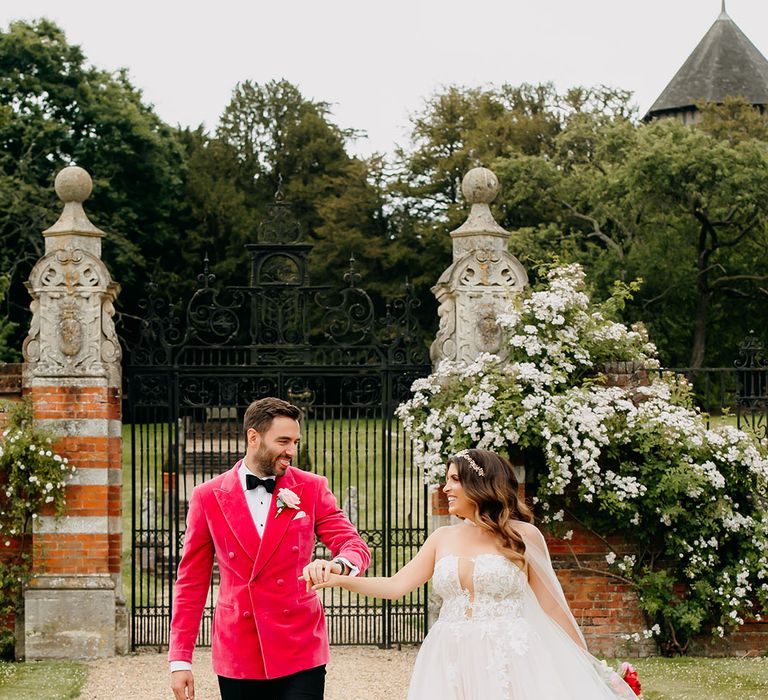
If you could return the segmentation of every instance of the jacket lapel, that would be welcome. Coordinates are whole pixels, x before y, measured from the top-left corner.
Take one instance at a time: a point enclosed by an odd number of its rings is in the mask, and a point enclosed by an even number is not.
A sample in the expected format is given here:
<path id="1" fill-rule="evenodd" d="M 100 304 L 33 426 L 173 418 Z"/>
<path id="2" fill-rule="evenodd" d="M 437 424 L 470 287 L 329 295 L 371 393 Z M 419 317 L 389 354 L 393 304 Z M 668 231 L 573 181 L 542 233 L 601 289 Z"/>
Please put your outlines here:
<path id="1" fill-rule="evenodd" d="M 303 485 L 294 478 L 295 469 L 291 467 L 283 476 L 277 479 L 276 487 L 271 502 L 263 536 L 253 568 L 252 577 L 256 576 L 277 549 L 292 519 L 298 511 L 287 507 L 277 516 L 277 503 L 279 490 L 285 488 L 294 492 L 297 496 L 301 497 Z"/>
<path id="2" fill-rule="evenodd" d="M 241 486 L 238 471 L 242 460 L 239 460 L 232 469 L 228 472 L 219 488 L 213 491 L 222 513 L 229 527 L 242 548 L 252 560 L 256 560 L 260 547 L 260 539 L 247 503 L 244 492 Z"/>

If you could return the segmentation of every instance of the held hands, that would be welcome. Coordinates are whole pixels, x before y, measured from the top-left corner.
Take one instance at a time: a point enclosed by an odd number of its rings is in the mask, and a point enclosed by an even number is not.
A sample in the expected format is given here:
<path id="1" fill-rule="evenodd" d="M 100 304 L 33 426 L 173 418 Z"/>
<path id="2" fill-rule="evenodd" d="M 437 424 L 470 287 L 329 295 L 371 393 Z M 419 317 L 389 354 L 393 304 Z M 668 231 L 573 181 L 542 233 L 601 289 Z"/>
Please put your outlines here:
<path id="1" fill-rule="evenodd" d="M 338 562 L 321 559 L 316 559 L 304 567 L 302 574 L 299 579 L 306 581 L 306 591 L 315 590 L 340 585 L 339 580 L 343 578 L 340 574 L 342 574 L 342 567 Z"/>

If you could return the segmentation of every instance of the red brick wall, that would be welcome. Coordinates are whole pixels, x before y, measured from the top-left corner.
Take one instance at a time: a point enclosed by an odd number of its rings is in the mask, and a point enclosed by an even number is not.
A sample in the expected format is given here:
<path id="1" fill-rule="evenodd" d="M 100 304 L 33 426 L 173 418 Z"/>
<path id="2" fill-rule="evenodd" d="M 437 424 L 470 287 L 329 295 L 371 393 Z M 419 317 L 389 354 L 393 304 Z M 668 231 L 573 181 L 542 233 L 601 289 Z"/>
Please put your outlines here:
<path id="1" fill-rule="evenodd" d="M 553 564 L 571 609 L 581 627 L 591 652 L 596 656 L 625 657 L 645 656 L 656 653 L 656 647 L 652 640 L 626 641 L 620 635 L 640 633 L 648 627 L 639 606 L 637 594 L 630 585 L 610 574 L 605 557 L 612 549 L 619 553 L 629 550 L 620 538 L 608 538 L 610 546 L 575 523 L 568 523 L 564 529 L 574 531 L 571 540 L 557 539 L 547 533 L 546 538 Z"/>
<path id="2" fill-rule="evenodd" d="M 648 626 L 638 603 L 637 595 L 630 586 L 608 575 L 605 557 L 610 550 L 604 542 L 585 531 L 578 524 L 570 523 L 565 529 L 573 529 L 573 540 L 566 541 L 547 535 L 547 542 L 557 574 L 574 615 L 581 626 L 591 652 L 600 657 L 633 657 L 659 653 L 653 640 L 625 641 L 620 636 L 625 634 L 642 633 Z M 689 654 L 705 656 L 761 656 L 768 650 L 768 622 L 750 622 L 721 639 L 713 640 L 708 634 L 692 640 Z M 608 542 L 619 555 L 627 549 L 620 539 L 609 537 Z M 603 570 L 606 574 L 596 573 L 585 569 Z"/>
<path id="3" fill-rule="evenodd" d="M 712 640 L 710 636 L 704 636 L 694 639 L 691 645 L 690 654 L 713 657 L 736 656 L 764 656 L 768 651 L 768 622 L 753 622 L 744 623 L 736 632 L 727 635 L 721 639 Z"/>

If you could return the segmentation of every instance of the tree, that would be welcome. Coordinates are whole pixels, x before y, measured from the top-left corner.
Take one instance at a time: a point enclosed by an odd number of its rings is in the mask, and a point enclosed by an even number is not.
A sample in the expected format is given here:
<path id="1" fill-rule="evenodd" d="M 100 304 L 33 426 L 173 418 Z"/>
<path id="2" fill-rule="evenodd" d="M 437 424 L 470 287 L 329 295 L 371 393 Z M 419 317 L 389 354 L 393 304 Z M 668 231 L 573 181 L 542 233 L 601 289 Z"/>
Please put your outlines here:
<path id="1" fill-rule="evenodd" d="M 744 140 L 755 139 L 764 142 L 768 141 L 768 119 L 759 109 L 743 98 L 737 97 L 726 97 L 724 103 L 703 102 L 697 105 L 702 120 L 695 126 L 718 140 L 727 141 L 733 145 Z"/>
<path id="2" fill-rule="evenodd" d="M 765 143 L 745 136 L 738 142 L 717 139 L 700 129 L 690 129 L 672 121 L 640 126 L 624 119 L 606 121 L 600 116 L 578 115 L 555 140 L 555 147 L 548 158 L 515 156 L 496 163 L 502 186 L 502 223 L 520 228 L 513 244 L 518 249 L 526 246 L 532 259 L 546 259 L 556 256 L 585 263 L 594 285 L 605 294 L 614 280 L 644 279 L 644 286 L 635 303 L 627 306 L 627 320 L 645 320 L 659 344 L 665 364 L 699 366 L 732 360 L 735 345 L 759 318 L 763 318 L 768 240 L 766 192 L 768 185 Z M 713 330 L 719 341 L 708 352 L 708 337 Z M 735 299 L 745 313 L 737 315 L 730 312 Z"/>
<path id="3" fill-rule="evenodd" d="M 627 163 L 629 183 L 635 195 L 647 208 L 648 240 L 670 228 L 688 244 L 689 290 L 693 290 L 694 299 L 690 367 L 701 367 L 705 360 L 713 304 L 768 297 L 766 290 L 768 255 L 768 155 L 765 143 L 749 140 L 733 144 L 675 124 L 655 124 L 642 130 L 638 150 Z M 673 294 L 679 282 L 674 281 L 660 290 L 660 295 Z"/>
<path id="4" fill-rule="evenodd" d="M 426 100 L 423 110 L 413 116 L 409 147 L 396 149 L 398 176 L 393 188 L 396 196 L 406 199 L 411 210 L 428 225 L 438 220 L 460 225 L 463 214 L 463 205 L 459 194 L 461 180 L 468 170 L 480 164 L 488 165 L 497 158 L 517 153 L 539 154 L 560 130 L 560 119 L 554 108 L 556 94 L 552 85 L 524 86 L 517 88 L 507 86 L 497 89 L 466 88 L 453 85 Z"/>
<path id="5" fill-rule="evenodd" d="M 52 186 L 56 171 L 72 163 L 86 168 L 94 178 L 94 193 L 86 208 L 93 222 L 109 234 L 104 241 L 104 256 L 113 276 L 124 287 L 119 302 L 124 309 L 132 310 L 148 276 L 160 276 L 173 266 L 186 218 L 183 191 L 186 165 L 174 131 L 160 120 L 129 81 L 126 71 L 111 74 L 87 65 L 81 49 L 68 43 L 62 30 L 48 20 L 12 22 L 7 31 L 0 31 L 0 250 L 0 263 L 10 278 L 10 315 L 23 331 L 27 326 L 28 296 L 22 285 L 43 249 L 42 231 L 56 221 L 60 210 Z"/>
<path id="6" fill-rule="evenodd" d="M 494 167 L 499 163 L 525 164 L 526 179 L 506 179 L 503 190 L 513 186 L 529 190 L 525 206 L 507 207 L 507 199 L 501 199 L 493 205 L 508 229 L 526 229 L 526 234 L 516 236 L 512 250 L 529 268 L 540 261 L 539 250 L 553 251 L 561 248 L 562 232 L 551 226 L 546 236 L 549 240 L 535 251 L 527 248 L 528 226 L 538 227 L 541 221 L 555 222 L 562 205 L 548 198 L 549 186 L 560 176 L 549 166 L 559 146 L 559 135 L 582 115 L 598 115 L 605 121 L 625 119 L 632 113 L 627 92 L 605 88 L 573 88 L 560 95 L 551 84 L 524 85 L 484 89 L 451 86 L 429 98 L 421 111 L 413 116 L 409 145 L 398 149 L 390 192 L 393 235 L 419 259 L 418 280 L 424 290 L 424 305 L 432 311 L 434 301 L 426 291 L 451 261 L 451 241 L 447 233 L 462 224 L 468 209 L 459 194 L 461 181 L 468 170 L 479 165 Z M 519 193 L 515 197 L 519 206 L 523 200 Z"/>
<path id="7" fill-rule="evenodd" d="M 630 94 L 619 90 L 574 88 L 560 95 L 551 84 L 511 86 L 505 84 L 498 88 L 481 89 L 451 86 L 428 99 L 423 110 L 413 116 L 409 147 L 396 149 L 398 176 L 394 188 L 395 194 L 409 199 L 409 203 L 425 218 L 446 220 L 459 225 L 463 208 L 459 194 L 461 180 L 469 169 L 478 165 L 488 166 L 497 159 L 513 156 L 544 156 L 551 153 L 557 137 L 567 123 L 577 115 L 598 113 L 616 118 L 629 115 L 632 111 L 628 105 Z"/>
<path id="8" fill-rule="evenodd" d="M 5 315 L 0 315 L 0 362 L 18 361 L 20 354 L 12 344 L 13 335 L 16 329 L 16 324 L 9 320 L 7 312 Z M 5 303 L 8 289 L 10 282 L 10 277 L 7 273 L 0 276 L 0 303 Z"/>
<path id="9" fill-rule="evenodd" d="M 365 289 L 387 296 L 396 292 L 399 259 L 390 246 L 390 229 L 382 192 L 383 160 L 377 155 L 366 161 L 350 156 L 346 149 L 347 139 L 357 134 L 333 124 L 327 104 L 306 99 L 295 85 L 283 80 L 257 84 L 247 80 L 236 86 L 213 137 L 189 133 L 184 138 L 188 146 L 190 168 L 189 189 L 191 207 L 197 223 L 191 233 L 186 253 L 201 259 L 206 248 L 218 253 L 212 267 L 222 281 L 229 281 L 247 267 L 245 244 L 255 241 L 257 229 L 279 188 L 296 216 L 306 239 L 315 245 L 309 261 L 312 282 L 339 286 L 350 257 L 355 256 Z"/>

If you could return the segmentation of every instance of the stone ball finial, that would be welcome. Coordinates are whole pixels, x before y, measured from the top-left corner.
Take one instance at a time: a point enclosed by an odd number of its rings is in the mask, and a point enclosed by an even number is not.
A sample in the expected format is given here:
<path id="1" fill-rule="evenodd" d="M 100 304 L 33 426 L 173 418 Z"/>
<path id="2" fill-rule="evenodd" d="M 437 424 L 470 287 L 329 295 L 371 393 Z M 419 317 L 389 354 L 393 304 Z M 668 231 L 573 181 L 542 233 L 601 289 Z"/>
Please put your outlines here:
<path id="1" fill-rule="evenodd" d="M 82 203 L 91 195 L 93 185 L 91 177 L 86 170 L 78 166 L 69 166 L 62 169 L 56 176 L 54 186 L 59 199 L 66 204 L 72 202 Z"/>
<path id="2" fill-rule="evenodd" d="M 473 204 L 479 203 L 490 204 L 497 196 L 499 189 L 498 177 L 489 169 L 482 167 L 476 167 L 467 172 L 462 181 L 461 189 L 464 196 L 468 203 Z"/>

